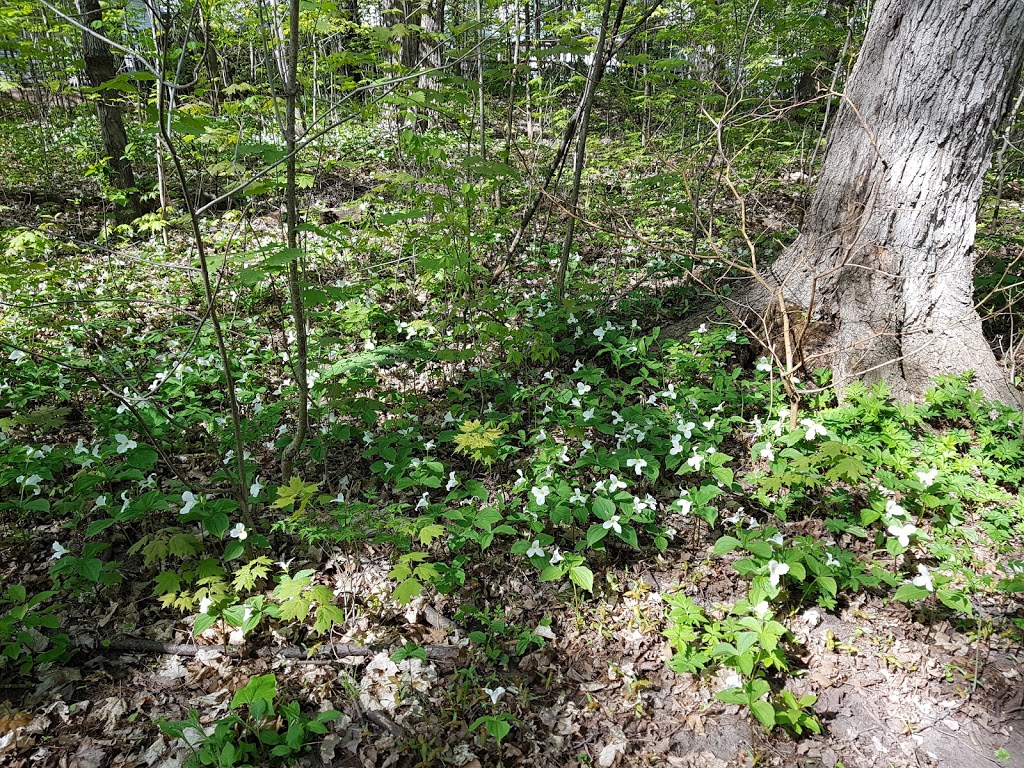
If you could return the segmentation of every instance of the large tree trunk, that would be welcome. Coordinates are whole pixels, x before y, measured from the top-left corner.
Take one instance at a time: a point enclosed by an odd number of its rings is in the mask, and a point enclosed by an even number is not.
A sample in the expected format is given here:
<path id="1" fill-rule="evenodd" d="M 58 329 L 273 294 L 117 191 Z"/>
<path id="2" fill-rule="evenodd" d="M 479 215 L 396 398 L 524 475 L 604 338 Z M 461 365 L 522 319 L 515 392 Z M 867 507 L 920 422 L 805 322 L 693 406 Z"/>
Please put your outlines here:
<path id="1" fill-rule="evenodd" d="M 140 211 L 139 193 L 135 188 L 135 181 L 131 163 L 125 156 L 127 140 L 120 107 L 117 102 L 121 99 L 116 91 L 100 92 L 100 97 L 96 104 L 97 114 L 105 151 L 109 158 L 115 185 L 120 189 L 127 191 L 132 210 L 137 216 Z M 96 88 L 115 77 L 115 63 L 109 44 L 95 35 L 83 31 L 83 61 L 91 85 Z M 82 23 L 91 29 L 98 26 L 102 19 L 102 12 L 99 0 L 79 0 L 79 9 Z"/>
<path id="2" fill-rule="evenodd" d="M 994 132 L 1006 112 L 1010 94 L 1024 55 L 1024 0 L 878 0 L 829 142 L 820 177 L 799 237 L 764 275 L 765 283 L 737 292 L 734 306 L 764 310 L 778 304 L 778 290 L 786 301 L 791 340 L 801 342 L 807 368 L 831 364 L 839 391 L 853 380 L 885 380 L 897 398 L 919 397 L 934 376 L 974 370 L 977 384 L 988 397 L 1019 405 L 1021 395 L 1009 386 L 985 338 L 972 298 L 973 245 L 977 207 L 984 175 L 989 166 Z"/>

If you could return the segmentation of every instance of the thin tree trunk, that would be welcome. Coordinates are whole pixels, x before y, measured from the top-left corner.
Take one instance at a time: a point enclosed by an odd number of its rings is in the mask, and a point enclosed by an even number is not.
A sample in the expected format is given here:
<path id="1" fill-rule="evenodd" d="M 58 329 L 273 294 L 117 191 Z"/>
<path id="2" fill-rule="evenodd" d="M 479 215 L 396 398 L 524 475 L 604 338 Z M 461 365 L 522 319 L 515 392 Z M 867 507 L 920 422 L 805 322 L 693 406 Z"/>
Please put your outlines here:
<path id="1" fill-rule="evenodd" d="M 109 160 L 115 186 L 127 193 L 132 212 L 137 216 L 141 211 L 140 198 L 135 186 L 135 180 L 131 163 L 125 156 L 128 143 L 120 108 L 115 101 L 117 92 L 103 91 L 96 103 L 97 115 L 105 150 Z M 96 88 L 113 79 L 116 73 L 114 58 L 108 43 L 91 33 L 83 31 L 82 36 L 84 66 L 91 85 Z M 91 29 L 102 23 L 102 11 L 99 0 L 79 0 L 79 8 L 82 24 Z"/>
<path id="2" fill-rule="evenodd" d="M 739 312 L 785 304 L 784 324 L 794 328 L 789 344 L 804 351 L 806 369 L 831 363 L 839 390 L 855 380 L 886 380 L 894 395 L 904 400 L 920 396 L 935 376 L 973 371 L 985 396 L 1009 403 L 1021 403 L 1020 394 L 1009 386 L 982 332 L 981 321 L 973 305 L 972 253 L 982 181 L 990 163 L 994 131 L 1006 112 L 1012 88 L 1024 58 L 1024 0 L 937 0 L 927 3 L 879 0 L 830 137 L 822 170 L 800 236 L 765 274 L 765 283 L 737 292 L 730 302 Z"/>
<path id="3" fill-rule="evenodd" d="M 282 480 L 285 484 L 290 480 L 294 461 L 304 443 L 308 427 L 308 412 L 307 339 L 304 306 L 299 284 L 299 260 L 296 228 L 298 216 L 296 175 L 297 158 L 296 109 L 299 90 L 298 72 L 299 24 L 299 0 L 289 0 L 289 33 L 284 77 L 286 92 L 286 111 L 285 142 L 288 155 L 286 177 L 286 240 L 290 255 L 288 282 L 292 316 L 295 327 L 296 353 L 293 366 L 298 392 L 298 401 L 296 431 L 291 441 L 285 448 L 281 458 Z"/>
<path id="4" fill-rule="evenodd" d="M 608 31 L 611 8 L 611 0 L 605 0 L 602 13 L 598 38 L 589 70 L 580 109 L 579 132 L 575 149 L 572 185 L 567 207 L 569 215 L 556 277 L 556 291 L 558 300 L 562 301 L 565 296 L 565 281 L 568 264 L 574 240 L 582 173 L 584 168 L 590 116 L 595 95 L 605 69 L 605 43 Z M 620 0 L 618 15 L 620 20 L 625 4 L 625 0 Z"/>

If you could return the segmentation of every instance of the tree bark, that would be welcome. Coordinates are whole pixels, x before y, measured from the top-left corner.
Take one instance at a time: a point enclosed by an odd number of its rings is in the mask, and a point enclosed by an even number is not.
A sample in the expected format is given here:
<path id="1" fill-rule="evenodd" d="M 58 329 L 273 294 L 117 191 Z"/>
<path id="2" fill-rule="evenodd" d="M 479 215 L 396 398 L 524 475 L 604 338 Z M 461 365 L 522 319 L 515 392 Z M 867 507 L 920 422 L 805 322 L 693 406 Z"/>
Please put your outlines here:
<path id="1" fill-rule="evenodd" d="M 97 114 L 105 151 L 108 156 L 115 186 L 126 191 L 133 211 L 137 216 L 140 212 L 140 201 L 131 164 L 125 156 L 128 143 L 120 108 L 114 101 L 117 92 L 102 92 L 96 104 Z M 93 34 L 83 31 L 83 61 L 91 86 L 97 88 L 114 78 L 116 74 L 114 58 L 108 43 Z M 99 0 L 79 0 L 79 11 L 83 25 L 91 29 L 102 21 L 102 12 Z"/>
<path id="2" fill-rule="evenodd" d="M 920 396 L 935 376 L 973 371 L 985 396 L 1011 404 L 1021 404 L 1021 394 L 1009 385 L 986 340 L 972 299 L 973 245 L 983 177 L 990 164 L 994 132 L 1007 111 L 1013 84 L 1024 59 L 1024 0 L 930 0 L 879 0 L 871 17 L 864 44 L 830 135 L 827 152 L 801 233 L 775 264 L 761 273 L 764 280 L 736 292 L 730 302 L 738 312 L 762 311 L 785 302 L 790 344 L 802 350 L 807 369 L 830 363 L 839 391 L 855 380 L 885 380 L 895 396 L 905 400 Z"/>

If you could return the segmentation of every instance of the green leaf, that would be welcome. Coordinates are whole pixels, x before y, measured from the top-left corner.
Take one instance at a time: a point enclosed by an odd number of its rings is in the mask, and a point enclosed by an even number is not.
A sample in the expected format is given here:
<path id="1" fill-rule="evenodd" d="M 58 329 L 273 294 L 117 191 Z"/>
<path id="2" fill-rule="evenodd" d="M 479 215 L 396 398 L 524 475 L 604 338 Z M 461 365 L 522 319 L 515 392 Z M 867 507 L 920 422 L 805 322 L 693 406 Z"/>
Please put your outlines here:
<path id="1" fill-rule="evenodd" d="M 575 565 L 569 568 L 569 576 L 571 581 L 583 589 L 589 592 L 593 593 L 593 586 L 594 576 L 592 571 L 584 565 Z"/>
<path id="2" fill-rule="evenodd" d="M 243 542 L 238 540 L 232 540 L 226 545 L 224 557 L 225 561 L 231 561 L 241 556 L 245 550 L 245 546 Z"/>
<path id="3" fill-rule="evenodd" d="M 266 675 L 258 676 L 251 679 L 248 684 L 236 692 L 229 706 L 232 711 L 243 705 L 249 706 L 255 718 L 255 707 L 261 704 L 265 706 L 264 712 L 270 711 L 276 694 L 276 676 L 272 673 Z"/>
<path id="4" fill-rule="evenodd" d="M 935 591 L 939 601 L 951 609 L 969 615 L 973 615 L 973 607 L 968 598 L 962 592 L 948 589 L 949 588 L 939 588 Z"/>
<path id="5" fill-rule="evenodd" d="M 198 614 L 195 619 L 193 627 L 193 632 L 196 636 L 200 635 L 214 625 L 218 617 L 207 614 Z"/>
<path id="6" fill-rule="evenodd" d="M 739 539 L 731 536 L 723 536 L 717 540 L 714 546 L 714 554 L 721 556 L 733 551 L 742 545 Z"/>
<path id="7" fill-rule="evenodd" d="M 400 605 L 407 605 L 422 592 L 423 586 L 421 582 L 414 578 L 408 578 L 397 585 L 393 592 L 393 597 Z"/>
<path id="8" fill-rule="evenodd" d="M 895 599 L 904 602 L 915 602 L 926 598 L 930 593 L 927 589 L 908 583 L 901 586 L 894 595 Z"/>
<path id="9" fill-rule="evenodd" d="M 419 540 L 422 545 L 429 545 L 434 539 L 443 535 L 445 531 L 444 526 L 439 524 L 430 524 L 423 527 L 419 532 Z"/>
<path id="10" fill-rule="evenodd" d="M 751 710 L 755 717 L 768 729 L 774 728 L 776 723 L 775 718 L 775 710 L 769 702 L 763 701 L 755 701 L 750 704 Z"/>

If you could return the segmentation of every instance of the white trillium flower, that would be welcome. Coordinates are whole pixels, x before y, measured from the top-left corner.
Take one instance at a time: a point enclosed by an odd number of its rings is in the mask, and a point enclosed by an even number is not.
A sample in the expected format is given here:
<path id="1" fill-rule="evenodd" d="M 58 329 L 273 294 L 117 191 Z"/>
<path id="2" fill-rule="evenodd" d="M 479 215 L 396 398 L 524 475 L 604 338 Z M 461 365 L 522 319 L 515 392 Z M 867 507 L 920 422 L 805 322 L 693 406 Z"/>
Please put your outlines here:
<path id="1" fill-rule="evenodd" d="M 583 494 L 578 487 L 573 487 L 573 494 L 569 497 L 569 502 L 573 504 L 584 505 L 587 501 L 587 496 Z"/>
<path id="2" fill-rule="evenodd" d="M 780 547 L 783 546 L 784 540 L 783 536 L 781 532 L 776 532 L 774 535 L 768 538 L 768 541 L 771 542 Z"/>
<path id="3" fill-rule="evenodd" d="M 699 471 L 704 458 L 701 454 L 698 454 L 695 449 L 693 455 L 687 460 L 687 464 L 691 467 L 696 471 Z"/>
<path id="4" fill-rule="evenodd" d="M 52 560 L 58 560 L 69 552 L 58 542 L 54 541 L 52 544 L 52 549 L 53 553 L 49 559 Z"/>
<path id="5" fill-rule="evenodd" d="M 715 423 L 715 419 L 711 418 L 706 421 L 703 421 L 702 424 L 703 427 L 708 430 L 712 429 Z"/>
<path id="6" fill-rule="evenodd" d="M 772 368 L 771 361 L 766 357 L 761 357 L 757 362 L 756 366 L 756 370 L 766 372 L 770 372 Z"/>
<path id="7" fill-rule="evenodd" d="M 895 518 L 903 518 L 908 517 L 908 513 L 905 508 L 892 499 L 887 499 L 885 511 L 888 516 Z"/>
<path id="8" fill-rule="evenodd" d="M 807 428 L 805 435 L 805 440 L 812 441 L 819 435 L 823 436 L 827 434 L 825 427 L 808 418 L 800 421 L 801 425 Z"/>
<path id="9" fill-rule="evenodd" d="M 545 485 L 540 487 L 534 486 L 531 490 L 531 492 L 537 505 L 542 506 L 545 504 L 547 498 L 551 491 L 549 486 Z"/>
<path id="10" fill-rule="evenodd" d="M 929 592 L 934 592 L 934 587 L 929 569 L 924 564 L 918 564 L 917 569 L 919 575 L 912 579 L 912 584 L 925 589 Z"/>
<path id="11" fill-rule="evenodd" d="M 760 601 L 759 603 L 751 606 L 751 613 L 755 615 L 760 619 L 764 619 L 765 615 L 769 612 L 770 608 L 768 601 Z"/>
<path id="12" fill-rule="evenodd" d="M 624 489 L 627 487 L 625 483 L 619 480 L 615 474 L 611 474 L 608 483 L 608 493 L 614 493 L 618 490 Z"/>
<path id="13" fill-rule="evenodd" d="M 622 529 L 620 523 L 619 524 L 620 516 L 618 515 L 614 515 L 603 523 L 603 528 L 613 530 L 616 534 L 621 534 Z"/>
<path id="14" fill-rule="evenodd" d="M 923 472 L 919 471 L 915 473 L 919 481 L 926 487 L 932 486 L 938 474 L 938 468 L 933 467 L 929 470 Z"/>
<path id="15" fill-rule="evenodd" d="M 213 603 L 212 599 L 208 597 L 205 597 L 200 600 L 199 609 L 200 614 L 206 614 Z"/>
<path id="16" fill-rule="evenodd" d="M 772 586 L 774 587 L 778 586 L 782 576 L 790 572 L 790 566 L 786 563 L 780 563 L 773 559 L 770 560 L 768 565 L 769 569 L 769 580 Z"/>
<path id="17" fill-rule="evenodd" d="M 775 457 L 773 447 L 770 443 L 766 443 L 765 445 L 759 452 L 760 457 L 765 459 L 769 462 L 774 461 Z"/>
<path id="18" fill-rule="evenodd" d="M 239 541 L 243 541 L 248 537 L 248 533 L 243 523 L 239 522 L 229 531 L 229 535 L 233 538 L 237 538 Z"/>
<path id="19" fill-rule="evenodd" d="M 565 559 L 560 552 L 559 548 L 556 546 L 554 549 L 549 562 L 551 565 L 555 565 L 560 562 L 561 562 Z"/>
<path id="20" fill-rule="evenodd" d="M 580 396 L 582 396 L 588 393 L 592 390 L 592 387 L 588 384 L 584 382 L 578 382 L 576 386 L 577 391 Z"/>
<path id="21" fill-rule="evenodd" d="M 254 479 L 254 480 L 249 489 L 249 496 L 252 498 L 257 498 L 265 486 L 260 482 L 260 477 L 258 474 Z"/>
<path id="22" fill-rule="evenodd" d="M 600 327 L 593 331 L 593 335 L 600 341 L 604 341 L 603 340 L 607 332 L 604 328 Z"/>
<path id="23" fill-rule="evenodd" d="M 743 685 L 743 678 L 737 673 L 732 671 L 725 679 L 723 683 L 723 689 L 741 688 Z"/>
<path id="24" fill-rule="evenodd" d="M 527 550 L 526 555 L 529 558 L 538 557 L 542 557 L 545 555 L 545 551 L 541 545 L 539 540 L 534 540 L 531 545 L 531 547 Z"/>
<path id="25" fill-rule="evenodd" d="M 681 444 L 682 436 L 678 434 L 674 434 L 672 437 L 672 446 L 670 450 L 670 455 L 677 455 L 684 451 L 684 446 Z"/>
<path id="26" fill-rule="evenodd" d="M 194 507 L 201 502 L 202 497 L 197 498 L 191 491 L 184 491 L 181 496 L 183 505 L 179 512 L 180 515 L 185 515 L 191 512 Z"/>
<path id="27" fill-rule="evenodd" d="M 904 547 L 909 547 L 910 537 L 914 535 L 917 531 L 917 527 L 911 523 L 907 523 L 902 526 L 894 523 L 888 526 L 888 531 L 892 536 L 896 537 L 900 545 Z"/>
<path id="28" fill-rule="evenodd" d="M 493 704 L 497 704 L 499 700 L 506 692 L 505 688 L 500 686 L 494 689 L 484 687 L 483 690 L 490 698 Z"/>
<path id="29" fill-rule="evenodd" d="M 835 558 L 831 552 L 826 552 L 826 565 L 830 567 L 837 567 L 841 565 L 840 561 Z"/>
<path id="30" fill-rule="evenodd" d="M 446 491 L 452 491 L 458 486 L 459 482 L 456 476 L 456 472 L 451 470 L 446 486 Z"/>
<path id="31" fill-rule="evenodd" d="M 647 462 L 642 458 L 632 458 L 627 460 L 627 467 L 634 469 L 637 476 L 642 475 L 642 470 L 647 466 Z"/>
<path id="32" fill-rule="evenodd" d="M 123 434 L 116 434 L 114 437 L 118 444 L 117 449 L 116 448 L 118 454 L 123 454 L 132 449 L 137 448 L 137 442 L 129 438 Z"/>

